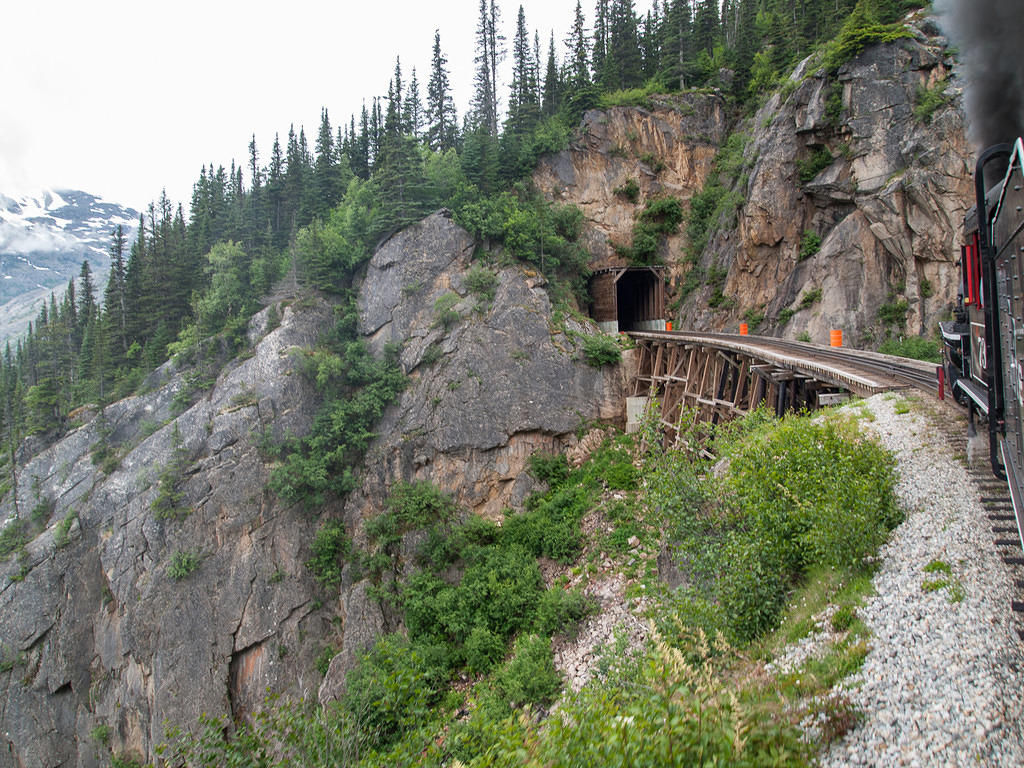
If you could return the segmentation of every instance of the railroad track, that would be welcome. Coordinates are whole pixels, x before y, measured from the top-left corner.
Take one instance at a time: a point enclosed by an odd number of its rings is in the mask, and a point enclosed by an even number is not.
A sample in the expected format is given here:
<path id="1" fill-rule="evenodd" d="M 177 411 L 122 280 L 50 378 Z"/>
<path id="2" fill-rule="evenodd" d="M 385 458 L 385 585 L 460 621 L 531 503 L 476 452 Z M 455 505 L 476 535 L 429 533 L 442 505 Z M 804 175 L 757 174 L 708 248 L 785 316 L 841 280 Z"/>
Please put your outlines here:
<path id="1" fill-rule="evenodd" d="M 768 355 L 787 360 L 796 368 L 805 367 L 820 374 L 831 369 L 837 382 L 860 394 L 871 394 L 873 390 L 896 389 L 912 387 L 935 395 L 939 393 L 938 365 L 869 351 L 830 347 L 804 342 L 791 341 L 770 337 L 717 333 L 696 333 L 683 331 L 632 332 L 633 337 L 703 344 L 724 349 L 742 350 L 752 354 Z"/>
<path id="2" fill-rule="evenodd" d="M 1013 586 L 1009 608 L 1012 612 L 1017 633 L 1024 641 L 1024 556 L 1011 498 L 1006 482 L 995 477 L 990 469 L 988 441 L 982 429 L 972 445 L 968 446 L 966 419 L 962 417 L 950 419 L 938 417 L 933 422 L 957 455 L 965 457 L 969 478 L 979 497 L 988 519 L 989 533 L 994 543 L 998 555 L 1011 576 Z M 957 408 L 959 414 L 963 409 Z"/>

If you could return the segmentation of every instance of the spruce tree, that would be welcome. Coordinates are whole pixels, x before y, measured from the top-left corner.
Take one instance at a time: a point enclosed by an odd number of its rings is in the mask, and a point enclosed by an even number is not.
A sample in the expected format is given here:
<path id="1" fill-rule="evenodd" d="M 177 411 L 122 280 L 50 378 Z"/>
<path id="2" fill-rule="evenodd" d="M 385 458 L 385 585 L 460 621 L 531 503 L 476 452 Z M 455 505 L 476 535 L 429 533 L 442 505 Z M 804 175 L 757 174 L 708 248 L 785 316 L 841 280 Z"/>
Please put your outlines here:
<path id="1" fill-rule="evenodd" d="M 439 152 L 454 148 L 457 140 L 457 116 L 453 98 L 451 94 L 446 59 L 441 50 L 439 31 L 435 30 L 430 81 L 428 83 L 426 114 L 427 126 L 426 142 L 431 149 Z"/>

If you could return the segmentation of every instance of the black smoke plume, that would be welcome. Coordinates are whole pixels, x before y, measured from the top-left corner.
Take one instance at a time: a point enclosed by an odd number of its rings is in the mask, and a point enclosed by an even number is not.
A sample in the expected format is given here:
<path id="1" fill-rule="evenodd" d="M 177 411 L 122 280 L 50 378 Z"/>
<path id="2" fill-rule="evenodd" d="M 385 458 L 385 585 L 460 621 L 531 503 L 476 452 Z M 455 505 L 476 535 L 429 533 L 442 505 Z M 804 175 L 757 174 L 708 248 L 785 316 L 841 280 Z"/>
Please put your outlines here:
<path id="1" fill-rule="evenodd" d="M 980 149 L 999 142 L 1009 142 L 1024 134 L 1024 0 L 942 0 L 934 5 L 941 15 L 944 29 L 959 48 L 967 74 L 966 105 L 971 139 Z"/>

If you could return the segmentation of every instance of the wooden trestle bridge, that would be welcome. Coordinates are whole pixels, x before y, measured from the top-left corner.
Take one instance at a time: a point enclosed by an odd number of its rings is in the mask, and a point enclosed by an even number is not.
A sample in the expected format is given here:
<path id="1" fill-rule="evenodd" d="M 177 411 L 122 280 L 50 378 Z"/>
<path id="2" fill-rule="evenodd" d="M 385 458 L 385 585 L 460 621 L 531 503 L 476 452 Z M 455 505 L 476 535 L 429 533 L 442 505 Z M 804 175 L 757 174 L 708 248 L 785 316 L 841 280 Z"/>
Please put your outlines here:
<path id="1" fill-rule="evenodd" d="M 670 440 L 674 438 L 682 407 L 694 412 L 696 420 L 716 422 L 732 419 L 764 404 L 780 415 L 787 411 L 835 403 L 851 393 L 862 396 L 914 387 L 942 397 L 941 369 L 934 364 L 874 353 L 757 336 L 665 331 L 636 331 L 629 334 L 637 344 L 637 368 L 633 384 L 633 397 L 656 397 L 660 403 L 661 420 Z"/>

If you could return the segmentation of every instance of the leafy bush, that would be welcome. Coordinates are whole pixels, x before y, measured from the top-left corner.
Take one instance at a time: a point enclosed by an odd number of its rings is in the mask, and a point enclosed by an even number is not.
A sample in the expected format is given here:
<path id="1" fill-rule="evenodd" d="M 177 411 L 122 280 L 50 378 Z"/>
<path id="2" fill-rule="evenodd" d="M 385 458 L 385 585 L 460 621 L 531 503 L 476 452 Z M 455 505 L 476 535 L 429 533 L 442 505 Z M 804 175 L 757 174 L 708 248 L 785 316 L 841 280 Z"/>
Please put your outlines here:
<path id="1" fill-rule="evenodd" d="M 809 308 L 822 299 L 823 292 L 820 287 L 816 287 L 804 292 L 797 307 L 798 311 Z"/>
<path id="2" fill-rule="evenodd" d="M 493 301 L 498 283 L 498 277 L 494 272 L 487 268 L 480 265 L 475 265 L 470 269 L 466 275 L 465 282 L 467 289 L 474 294 L 482 301 L 488 303 Z"/>
<path id="3" fill-rule="evenodd" d="M 639 198 L 640 188 L 638 182 L 634 179 L 630 178 L 621 185 L 613 190 L 613 194 L 621 196 L 630 202 L 636 204 Z"/>
<path id="4" fill-rule="evenodd" d="M 182 519 L 188 516 L 192 511 L 191 507 L 183 506 L 184 494 L 178 487 L 182 479 L 187 465 L 188 455 L 177 423 L 175 423 L 172 435 L 172 444 L 171 459 L 161 470 L 158 476 L 157 494 L 151 505 L 155 518 L 159 520 L 168 519 Z"/>
<path id="5" fill-rule="evenodd" d="M 939 343 L 933 339 L 916 336 L 910 336 L 898 339 L 888 339 L 880 345 L 879 352 L 914 359 L 937 363 L 941 363 L 942 359 L 941 349 Z"/>
<path id="6" fill-rule="evenodd" d="M 543 588 L 543 581 L 535 560 L 520 547 L 511 546 L 488 547 L 472 552 L 461 581 L 452 585 L 431 572 L 420 571 L 410 577 L 402 588 L 401 601 L 410 638 L 415 641 L 433 644 L 444 643 L 450 650 L 452 667 L 464 662 L 465 645 L 475 629 L 480 627 L 505 640 L 527 625 Z"/>
<path id="7" fill-rule="evenodd" d="M 823 170 L 833 163 L 834 158 L 827 147 L 822 146 L 814 150 L 809 157 L 797 161 L 797 169 L 799 178 L 801 182 L 806 184 L 812 180 Z"/>
<path id="8" fill-rule="evenodd" d="M 310 434 L 302 440 L 291 440 L 281 447 L 285 461 L 272 471 L 269 484 L 272 490 L 287 501 L 301 502 L 310 507 L 322 504 L 327 494 L 344 495 L 355 486 L 355 469 L 374 435 L 373 429 L 386 407 L 404 388 L 406 381 L 397 362 L 395 350 L 386 350 L 383 359 L 375 360 L 364 341 L 356 339 L 354 308 L 350 305 L 331 334 L 324 339 L 322 348 L 306 354 L 306 373 L 326 399 L 316 416 Z"/>
<path id="9" fill-rule="evenodd" d="M 950 102 L 950 97 L 945 93 L 946 85 L 945 81 L 936 82 L 932 87 L 919 86 L 915 92 L 913 112 L 916 119 L 926 125 L 930 123 L 935 112 Z"/>
<path id="10" fill-rule="evenodd" d="M 448 292 L 438 297 L 434 304 L 434 320 L 431 326 L 448 330 L 458 322 L 460 318 L 458 311 L 453 308 L 459 303 L 459 298 L 455 293 Z"/>
<path id="11" fill-rule="evenodd" d="M 531 497 L 531 508 L 524 512 L 508 516 L 502 529 L 504 537 L 525 547 L 530 554 L 536 557 L 544 556 L 566 563 L 571 562 L 581 549 L 583 536 L 579 526 L 580 520 L 590 506 L 591 492 L 582 486 L 566 484 L 545 495 Z"/>
<path id="12" fill-rule="evenodd" d="M 173 580 L 178 581 L 182 580 L 198 569 L 201 563 L 201 557 L 196 553 L 184 551 L 176 551 L 173 555 L 167 572 L 169 577 Z"/>
<path id="13" fill-rule="evenodd" d="M 14 518 L 7 523 L 0 531 L 0 558 L 5 558 L 14 552 L 18 551 L 28 542 L 28 538 L 24 521 L 18 518 Z"/>
<path id="14" fill-rule="evenodd" d="M 732 133 L 720 148 L 715 161 L 715 167 L 701 191 L 691 198 L 687 229 L 689 258 L 695 263 L 706 246 L 712 234 L 720 227 L 729 227 L 738 209 L 744 204 L 743 190 L 733 188 L 738 186 L 744 166 L 743 155 L 750 137 L 745 133 Z"/>
<path id="15" fill-rule="evenodd" d="M 535 453 L 529 458 L 528 465 L 530 473 L 537 479 L 553 487 L 567 479 L 571 471 L 567 460 L 564 454 L 551 454 Z"/>
<path id="16" fill-rule="evenodd" d="M 58 523 L 54 530 L 53 540 L 55 548 L 60 549 L 66 547 L 69 542 L 69 535 L 70 529 L 76 518 L 74 511 L 69 511 L 65 517 Z"/>
<path id="17" fill-rule="evenodd" d="M 589 614 L 593 606 L 579 589 L 567 591 L 558 585 L 544 592 L 537 604 L 532 626 L 533 631 L 545 637 L 561 633 L 573 633 L 573 628 Z"/>
<path id="18" fill-rule="evenodd" d="M 602 333 L 582 336 L 583 355 L 589 365 L 597 368 L 610 364 L 618 364 L 621 359 L 621 349 L 615 337 Z"/>
<path id="19" fill-rule="evenodd" d="M 318 582 L 325 586 L 336 586 L 341 582 L 343 560 L 351 553 L 351 544 L 345 532 L 344 524 L 340 521 L 329 521 L 318 530 L 311 545 L 312 558 L 305 564 L 313 573 Z"/>
<path id="20" fill-rule="evenodd" d="M 885 23 L 878 17 L 874 0 L 858 0 L 857 4 L 846 20 L 837 36 L 826 48 L 824 64 L 829 71 L 834 72 L 842 65 L 857 55 L 870 44 L 888 42 L 892 42 L 899 39 L 913 37 L 912 33 L 905 25 L 897 23 Z"/>
<path id="21" fill-rule="evenodd" d="M 439 663 L 436 652 L 428 647 L 415 645 L 399 635 L 388 635 L 379 639 L 371 649 L 346 676 L 346 691 L 341 704 L 354 718 L 367 742 L 373 746 L 387 744 L 403 731 L 414 727 L 427 716 L 430 708 L 438 699 L 448 678 L 444 665 Z"/>
<path id="22" fill-rule="evenodd" d="M 550 639 L 537 635 L 524 635 L 516 640 L 512 657 L 495 675 L 495 683 L 514 707 L 548 704 L 556 698 L 561 688 L 561 676 L 554 667 Z"/>
<path id="23" fill-rule="evenodd" d="M 879 307 L 877 314 L 879 319 L 883 324 L 901 327 L 905 324 L 907 312 L 909 311 L 909 302 L 905 299 L 898 299 L 894 295 L 890 295 L 888 300 Z"/>
<path id="24" fill-rule="evenodd" d="M 812 230 L 806 230 L 801 237 L 800 249 L 798 259 L 800 262 L 817 254 L 821 246 L 822 238 Z"/>

